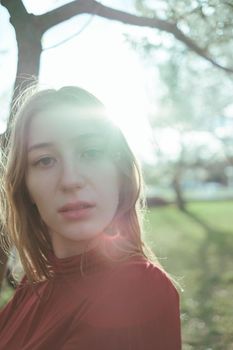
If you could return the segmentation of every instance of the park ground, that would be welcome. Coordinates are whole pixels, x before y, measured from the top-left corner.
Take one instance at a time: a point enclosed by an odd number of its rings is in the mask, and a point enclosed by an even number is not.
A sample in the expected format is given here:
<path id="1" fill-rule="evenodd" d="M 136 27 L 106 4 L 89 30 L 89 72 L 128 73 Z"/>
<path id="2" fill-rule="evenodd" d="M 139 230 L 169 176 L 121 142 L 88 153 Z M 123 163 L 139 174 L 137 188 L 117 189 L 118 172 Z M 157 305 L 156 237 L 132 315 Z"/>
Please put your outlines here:
<path id="1" fill-rule="evenodd" d="M 183 343 L 183 350 L 233 350 L 233 334 L 232 330 L 233 320 L 233 216 L 233 202 L 229 201 L 219 202 L 198 202 L 189 204 L 186 213 L 179 212 L 174 206 L 163 208 L 152 208 L 146 216 L 145 225 L 146 229 L 145 238 L 148 243 L 156 254 L 160 262 L 180 285 L 180 290 Z"/>

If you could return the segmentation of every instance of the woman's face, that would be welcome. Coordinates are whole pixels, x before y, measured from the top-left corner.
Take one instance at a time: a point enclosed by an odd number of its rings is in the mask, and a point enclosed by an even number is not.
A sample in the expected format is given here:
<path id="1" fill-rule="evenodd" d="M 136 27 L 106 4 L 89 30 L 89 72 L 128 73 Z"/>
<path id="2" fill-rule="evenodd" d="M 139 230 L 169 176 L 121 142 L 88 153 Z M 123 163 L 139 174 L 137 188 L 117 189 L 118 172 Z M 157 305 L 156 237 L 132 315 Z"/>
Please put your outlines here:
<path id="1" fill-rule="evenodd" d="M 32 201 L 36 206 L 42 219 L 47 226 L 50 233 L 55 254 L 59 257 L 65 257 L 81 253 L 88 243 L 96 244 L 101 235 L 112 221 L 118 207 L 119 191 L 119 178 L 116 166 L 108 151 L 109 146 L 103 134 L 104 126 L 96 119 L 81 116 L 78 108 L 62 105 L 37 114 L 31 121 L 29 127 L 27 148 L 28 154 L 28 162 L 26 174 L 26 184 Z"/>

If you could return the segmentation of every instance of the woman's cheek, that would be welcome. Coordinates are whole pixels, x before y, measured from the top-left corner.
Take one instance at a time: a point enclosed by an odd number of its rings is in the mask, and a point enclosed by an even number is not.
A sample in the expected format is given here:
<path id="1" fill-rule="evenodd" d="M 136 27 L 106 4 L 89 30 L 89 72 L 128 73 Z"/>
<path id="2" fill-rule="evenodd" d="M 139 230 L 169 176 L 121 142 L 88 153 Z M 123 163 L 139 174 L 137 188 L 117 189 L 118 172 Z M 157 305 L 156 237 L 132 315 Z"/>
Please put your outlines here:
<path id="1" fill-rule="evenodd" d="M 35 173 L 32 172 L 34 171 L 28 171 L 27 175 L 26 176 L 26 186 L 30 197 L 33 203 L 36 204 L 38 198 L 37 198 L 40 193 L 42 194 L 42 190 L 40 178 L 37 177 Z"/>

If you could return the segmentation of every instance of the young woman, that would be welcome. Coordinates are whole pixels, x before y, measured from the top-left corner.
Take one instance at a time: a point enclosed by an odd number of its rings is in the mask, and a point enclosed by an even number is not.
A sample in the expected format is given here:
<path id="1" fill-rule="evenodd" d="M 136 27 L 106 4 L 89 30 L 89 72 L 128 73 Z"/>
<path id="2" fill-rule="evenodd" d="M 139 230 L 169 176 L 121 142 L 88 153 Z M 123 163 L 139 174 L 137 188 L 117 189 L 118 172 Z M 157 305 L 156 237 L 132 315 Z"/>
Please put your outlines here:
<path id="1" fill-rule="evenodd" d="M 13 123 L 7 152 L 2 194 L 2 218 L 8 237 L 9 245 L 17 249 L 25 274 L 18 286 L 14 296 L 0 314 L 0 350 L 129 350 L 177 350 L 181 349 L 178 293 L 167 275 L 157 264 L 150 261 L 146 253 L 146 247 L 142 240 L 140 224 L 140 212 L 143 201 L 141 197 L 141 177 L 138 165 L 121 131 L 107 118 L 104 107 L 100 101 L 88 92 L 77 87 L 64 87 L 59 90 L 52 89 L 36 92 L 22 102 Z"/>

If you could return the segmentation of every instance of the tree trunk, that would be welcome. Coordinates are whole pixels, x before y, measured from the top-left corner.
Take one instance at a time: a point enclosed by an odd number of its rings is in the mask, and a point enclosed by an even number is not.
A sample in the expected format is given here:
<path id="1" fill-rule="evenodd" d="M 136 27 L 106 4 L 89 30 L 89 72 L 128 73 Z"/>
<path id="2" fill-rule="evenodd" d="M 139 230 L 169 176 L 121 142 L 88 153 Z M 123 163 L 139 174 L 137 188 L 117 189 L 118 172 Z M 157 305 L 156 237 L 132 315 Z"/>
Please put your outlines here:
<path id="1" fill-rule="evenodd" d="M 176 204 L 179 210 L 183 211 L 182 212 L 186 211 L 186 205 L 185 200 L 184 200 L 182 191 L 181 186 L 181 171 L 179 168 L 175 173 L 173 178 L 172 185 L 175 192 L 176 200 Z"/>
<path id="2" fill-rule="evenodd" d="M 21 18 L 20 22 L 18 17 L 14 19 L 13 17 L 11 21 L 15 29 L 18 49 L 18 58 L 16 80 L 15 80 L 13 97 L 12 100 L 11 107 L 13 107 L 14 103 L 23 91 L 33 83 L 37 82 L 39 72 L 40 64 L 40 58 L 42 50 L 41 41 L 41 33 L 34 24 L 35 20 L 35 15 L 27 15 L 26 23 L 23 27 Z M 13 118 L 11 114 L 10 119 Z"/>
<path id="3" fill-rule="evenodd" d="M 12 101 L 11 104 L 11 113 L 8 120 L 7 130 L 1 136 L 1 147 L 3 151 L 6 147 L 9 134 L 9 125 L 13 117 L 13 107 L 15 102 L 23 91 L 34 82 L 37 80 L 40 66 L 40 58 L 42 50 L 41 41 L 42 34 L 36 21 L 36 16 L 27 13 L 21 1 L 3 0 L 2 5 L 6 6 L 11 15 L 10 20 L 15 30 L 16 38 L 18 49 L 18 58 L 17 71 Z M 0 246 L 0 288 L 6 272 L 7 255 Z"/>

